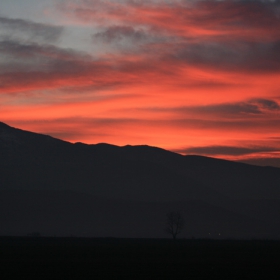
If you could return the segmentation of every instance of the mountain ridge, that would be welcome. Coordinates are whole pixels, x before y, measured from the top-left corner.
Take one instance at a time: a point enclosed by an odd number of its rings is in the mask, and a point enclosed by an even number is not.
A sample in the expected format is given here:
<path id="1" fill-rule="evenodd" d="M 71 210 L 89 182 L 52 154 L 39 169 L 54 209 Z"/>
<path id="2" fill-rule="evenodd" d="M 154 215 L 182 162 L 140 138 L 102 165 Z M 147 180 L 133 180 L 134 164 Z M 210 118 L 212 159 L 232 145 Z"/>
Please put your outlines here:
<path id="1" fill-rule="evenodd" d="M 147 150 L 156 152 L 160 153 L 160 152 L 171 155 L 178 158 L 182 157 L 191 159 L 192 163 L 198 160 L 202 160 L 205 162 L 210 160 L 212 162 L 218 162 L 222 164 L 227 164 L 253 166 L 261 169 L 265 168 L 280 169 L 280 168 L 272 166 L 259 166 L 247 163 L 232 161 L 224 159 L 198 155 L 182 155 L 178 153 L 174 152 L 158 147 L 144 144 L 140 145 L 132 145 L 128 144 L 126 145 L 120 146 L 113 144 L 103 142 L 94 144 L 89 144 L 81 142 L 77 142 L 73 143 L 48 135 L 15 128 L 3 122 L 0 122 L 0 129 L 8 129 L 17 133 L 23 133 L 30 136 L 40 137 L 41 139 L 45 138 L 49 142 L 50 140 L 59 143 L 67 143 L 69 146 L 72 145 L 79 147 L 83 146 L 84 147 L 98 148 L 100 147 L 106 149 L 112 149 L 110 150 L 116 149 L 127 150 L 134 149 L 134 152 L 140 155 L 144 152 L 144 154 Z M 0 130 L 0 141 L 3 141 L 3 137 Z M 3 135 L 3 130 L 2 133 Z"/>
<path id="2" fill-rule="evenodd" d="M 91 145 L 79 143 L 75 144 L 45 135 L 26 131 L 3 125 L 0 131 L 0 165 L 21 165 L 23 170 L 33 168 L 43 176 L 47 164 L 50 174 L 55 174 L 54 182 L 58 175 L 58 169 L 65 177 L 72 175 L 78 183 L 79 177 L 89 191 L 91 185 L 85 182 L 87 177 L 93 186 L 95 181 L 107 188 L 110 186 L 111 191 L 122 184 L 126 185 L 127 191 L 129 191 L 129 184 L 136 186 L 139 192 L 148 184 L 153 189 L 160 190 L 159 184 L 165 187 L 167 198 L 175 197 L 171 190 L 167 191 L 167 183 L 177 185 L 177 192 L 183 191 L 185 184 L 194 196 L 203 196 L 203 192 L 215 192 L 212 196 L 218 193 L 223 197 L 227 196 L 235 198 L 280 198 L 280 189 L 275 185 L 280 184 L 279 168 L 267 168 L 240 163 L 200 156 L 184 156 L 160 148 L 143 145 L 134 146 L 128 145 L 122 147 L 105 143 Z M 62 189 L 63 179 L 60 179 L 58 189 Z M 96 177 L 94 181 L 90 172 Z M 112 177 L 111 182 L 106 174 Z M 113 183 L 113 177 L 118 184 Z M 262 184 L 268 185 L 263 189 Z M 10 141 L 16 137 L 17 141 Z M 69 185 L 72 181 L 66 181 Z M 37 183 L 41 182 L 38 177 Z M 3 135 L 5 136 L 3 146 Z M 174 192 L 176 193 L 176 186 Z"/>
<path id="3" fill-rule="evenodd" d="M 159 213 L 165 214 L 167 210 L 178 209 L 188 218 L 196 236 L 206 237 L 205 232 L 207 227 L 213 231 L 218 231 L 222 228 L 227 237 L 242 238 L 251 235 L 265 237 L 280 236 L 280 224 L 274 217 L 280 215 L 280 169 L 263 167 L 200 156 L 184 156 L 160 148 L 143 145 L 133 146 L 129 145 L 119 146 L 104 143 L 94 144 L 71 143 L 45 135 L 16 129 L 0 122 L 0 193 L 5 199 L 0 207 L 3 214 L 0 220 L 2 227 L 16 233 L 37 230 L 50 234 L 46 224 L 40 221 L 41 218 L 48 220 L 53 231 L 57 225 L 55 215 L 68 221 L 64 223 L 70 234 L 77 234 L 75 227 L 79 224 L 84 231 L 90 218 L 89 213 L 85 219 L 84 202 L 87 206 L 88 211 L 98 211 L 98 205 L 103 205 L 100 214 L 111 221 L 100 225 L 100 230 L 95 231 L 91 227 L 91 234 L 105 236 L 106 231 L 114 233 L 118 236 L 127 236 L 126 232 L 118 228 L 114 219 L 119 219 L 120 224 L 130 227 L 121 216 L 129 217 L 130 223 L 134 223 L 130 212 L 138 215 L 145 230 L 139 230 L 139 235 L 135 231 L 138 224 L 134 224 L 134 233 L 130 231 L 132 236 L 152 236 L 147 232 L 153 223 L 159 225 Z M 75 226 L 71 225 L 71 215 L 75 215 Z M 58 234 L 66 234 L 67 230 L 61 229 Z M 227 227 L 237 231 L 231 234 Z M 157 229 L 153 233 L 162 237 Z M 19 217 L 29 226 L 24 226 Z M 81 226 L 78 219 L 86 223 Z M 68 193 L 77 193 L 76 197 Z M 92 199 L 86 202 L 86 196 Z M 110 229 L 110 222 L 114 225 Z M 58 212 L 63 211 L 65 216 Z M 69 198 L 71 202 L 65 203 Z M 10 213 L 8 218 L 5 213 Z M 257 229 L 260 233 L 254 233 Z"/>

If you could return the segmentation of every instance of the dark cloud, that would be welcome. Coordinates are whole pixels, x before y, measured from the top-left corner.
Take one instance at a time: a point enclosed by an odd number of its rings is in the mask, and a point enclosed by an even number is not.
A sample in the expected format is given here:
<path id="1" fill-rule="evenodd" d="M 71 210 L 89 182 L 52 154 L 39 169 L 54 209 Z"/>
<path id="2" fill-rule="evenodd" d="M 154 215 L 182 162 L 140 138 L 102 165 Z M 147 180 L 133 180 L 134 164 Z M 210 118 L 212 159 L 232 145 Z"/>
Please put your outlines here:
<path id="1" fill-rule="evenodd" d="M 280 112 L 280 105 L 275 100 L 269 99 L 256 98 L 239 102 L 214 104 L 194 106 L 176 107 L 165 108 L 155 107 L 142 109 L 142 111 L 147 111 L 155 113 L 155 114 L 165 112 L 173 113 L 173 119 L 170 118 L 169 122 L 176 126 L 180 126 L 199 129 L 213 129 L 218 128 L 221 130 L 228 130 L 235 129 L 240 130 L 245 129 L 254 130 L 260 127 L 264 130 L 280 125 L 280 120 L 279 116 Z"/>
<path id="2" fill-rule="evenodd" d="M 95 45 L 101 43 L 103 47 L 107 48 L 111 52 L 121 51 L 123 54 L 127 53 L 131 53 L 139 55 L 145 56 L 149 55 L 155 58 L 158 54 L 158 48 L 162 48 L 162 44 L 163 45 L 171 40 L 171 36 L 163 36 L 163 35 L 146 28 L 140 27 L 136 27 L 124 25 L 115 25 L 104 28 L 102 26 L 99 31 L 92 35 L 92 40 Z"/>
<path id="3" fill-rule="evenodd" d="M 145 42 L 142 47 L 142 53 L 149 53 L 155 55 L 161 55 L 161 60 L 169 60 L 169 64 L 180 63 L 229 71 L 254 72 L 258 73 L 280 71 L 280 14 L 279 1 L 218 1 L 212 0 L 204 1 L 94 1 L 87 0 L 78 5 L 63 6 L 66 12 L 72 11 L 80 19 L 93 22 L 104 28 L 102 32 L 93 35 L 93 39 L 98 39 L 111 44 L 117 44 L 121 41 L 131 40 L 138 47 L 137 43 Z M 154 44 L 156 38 L 158 44 Z M 145 26 L 145 32 L 142 31 Z"/>
<path id="4" fill-rule="evenodd" d="M 273 111 L 276 110 L 276 111 L 280 110 L 280 106 L 276 101 L 272 100 L 264 99 L 260 98 L 258 99 L 252 99 L 251 102 L 257 104 L 261 109 Z"/>
<path id="5" fill-rule="evenodd" d="M 123 40 L 126 39 L 132 40 L 134 42 L 140 42 L 147 41 L 149 38 L 147 34 L 144 30 L 140 29 L 136 29 L 130 26 L 113 26 L 106 28 L 104 31 L 96 33 L 97 34 L 92 35 L 93 40 L 99 40 L 106 43 L 110 43 Z"/>
<path id="6" fill-rule="evenodd" d="M 262 37 L 264 34 L 258 31 L 267 30 L 269 34 L 279 34 L 279 17 L 280 13 L 279 6 L 279 1 L 268 1 L 258 0 L 252 1 L 248 0 L 242 1 L 190 0 L 174 1 L 168 1 L 164 0 L 158 1 L 120 1 L 82 0 L 78 3 L 75 1 L 60 1 L 59 9 L 66 13 L 74 15 L 83 20 L 99 23 L 105 26 L 114 22 L 119 25 L 136 26 L 148 26 L 154 30 L 162 31 L 163 30 L 173 33 L 183 33 L 180 31 L 193 31 L 191 27 L 202 28 L 207 31 L 233 31 L 231 33 L 235 39 L 238 37 L 247 38 L 251 35 Z M 209 33 L 213 36 L 218 35 L 224 36 L 228 33 L 223 32 Z M 198 35 L 208 35 L 203 33 Z M 253 31 L 258 32 L 255 35 Z M 193 32 L 186 32 L 190 34 Z"/>
<path id="7" fill-rule="evenodd" d="M 34 43 L 23 43 L 19 41 L 9 40 L 0 41 L 0 56 L 2 53 L 4 57 L 9 57 L 9 62 L 4 62 L 0 63 L 0 75 L 1 73 L 0 87 L 11 85 L 17 85 L 17 83 L 24 84 L 32 83 L 36 86 L 37 83 L 44 80 L 48 81 L 63 78 L 70 74 L 73 75 L 75 74 L 79 76 L 85 74 L 90 66 L 92 70 L 99 65 L 98 64 L 94 64 L 92 59 L 89 55 L 70 49 L 65 49 L 50 45 Z"/>
<path id="8" fill-rule="evenodd" d="M 261 153 L 276 152 L 280 150 L 276 148 L 266 147 L 246 147 L 228 146 L 224 146 L 214 145 L 214 146 L 192 147 L 185 148 L 175 151 L 184 154 L 189 154 L 206 155 L 213 156 L 217 155 L 230 156 L 239 156 L 252 154 Z"/>
<path id="9" fill-rule="evenodd" d="M 143 82 L 143 79 L 149 75 L 154 76 L 154 72 L 158 75 L 176 75 L 172 69 L 162 71 L 162 66 L 156 59 L 154 64 L 145 60 L 131 61 L 125 57 L 116 57 L 112 61 L 105 58 L 96 59 L 86 53 L 70 49 L 62 48 L 48 44 L 42 44 L 31 42 L 23 42 L 19 40 L 7 40 L 0 40 L 0 55 L 2 55 L 0 62 L 0 88 L 5 89 L 9 92 L 9 88 L 13 88 L 13 92 L 18 87 L 22 86 L 26 89 L 47 88 L 52 87 L 56 84 L 61 88 L 79 88 L 83 87 L 87 88 L 96 89 L 118 86 L 127 86 L 133 83 Z"/>
<path id="10" fill-rule="evenodd" d="M 218 112 L 230 114 L 261 114 L 266 112 L 267 111 L 276 111 L 280 110 L 280 106 L 279 105 L 276 101 L 264 99 L 253 99 L 243 102 L 234 103 L 230 104 L 212 105 L 205 107 L 206 111 L 208 110 Z"/>
<path id="11" fill-rule="evenodd" d="M 276 167 L 280 168 L 280 157 L 263 157 L 259 158 L 256 158 L 244 160 L 240 160 L 239 162 L 240 162 L 253 165 L 265 166 L 269 166 Z"/>
<path id="12" fill-rule="evenodd" d="M 202 67 L 229 71 L 250 72 L 260 73 L 265 72 L 271 72 L 280 71 L 280 41 L 270 42 L 259 42 L 237 41 L 233 43 L 229 40 L 228 42 L 207 42 L 179 44 L 175 46 L 174 50 L 171 49 L 169 56 L 172 61 L 177 60 L 178 63 L 184 63 Z"/>
<path id="13" fill-rule="evenodd" d="M 275 133 L 275 128 L 280 126 L 280 121 L 279 117 L 273 119 L 269 118 L 249 119 L 235 118 L 237 119 L 223 118 L 225 119 L 218 118 L 208 119 L 209 117 L 202 115 L 196 118 L 192 116 L 192 117 L 181 118 L 165 121 L 165 125 L 169 124 L 170 126 L 175 127 L 194 130 L 202 130 L 207 134 L 210 132 L 214 134 L 218 132 L 223 133 L 233 132 L 238 134 L 243 132 L 244 133 L 266 133 Z"/>
<path id="14" fill-rule="evenodd" d="M 225 29 L 232 27 L 234 28 L 240 26 L 247 27 L 275 28 L 279 23 L 279 16 L 280 12 L 279 7 L 279 0 L 272 1 L 268 0 L 248 0 L 228 1 L 204 0 L 199 0 L 194 2 L 198 5 L 196 7 L 203 11 L 205 11 L 199 15 L 196 15 L 196 19 L 203 24 L 207 24 L 212 23 L 218 25 L 222 23 Z"/>
<path id="15" fill-rule="evenodd" d="M 0 16 L 0 89 L 15 88 L 20 85 L 29 88 L 36 88 L 38 84 L 42 84 L 45 78 L 46 83 L 51 82 L 51 77 L 54 77 L 58 71 L 54 67 L 70 61 L 73 63 L 82 60 L 83 55 L 70 49 L 63 49 L 50 44 L 50 43 L 58 40 L 62 34 L 63 30 L 63 27 L 49 25 L 47 24 L 36 23 L 28 20 L 18 19 L 13 19 Z M 67 71 L 67 67 L 65 66 L 65 71 Z"/>
<path id="16" fill-rule="evenodd" d="M 24 34 L 28 35 L 30 40 L 36 39 L 43 40 L 49 42 L 53 42 L 58 40 L 62 34 L 63 30 L 63 27 L 39 23 L 36 23 L 32 21 L 20 19 L 13 19 L 5 17 L 0 17 L 0 25 L 1 33 L 7 31 L 7 35 L 5 36 L 10 36 L 12 31 L 12 34 L 17 33 L 19 34 L 15 34 L 21 36 L 23 32 Z"/>
<path id="17" fill-rule="evenodd" d="M 21 91 L 27 89 L 35 89 L 55 87 L 62 87 L 77 86 L 82 79 L 90 78 L 93 80 L 98 76 L 100 78 L 109 67 L 95 60 L 87 54 L 70 49 L 65 49 L 50 45 L 45 45 L 34 43 L 24 43 L 12 40 L 6 40 L 4 41 L 0 41 L 0 56 L 2 53 L 4 57 L 10 57 L 9 62 L 0 62 L 0 88 L 2 89 L 2 93 L 13 91 L 11 92 Z"/>
<path id="18" fill-rule="evenodd" d="M 251 99 L 246 101 L 233 103 L 214 104 L 203 106 L 198 106 L 178 108 L 174 108 L 174 111 L 187 113 L 190 112 L 200 114 L 205 114 L 223 115 L 224 117 L 228 116 L 232 116 L 236 115 L 237 117 L 247 115 L 256 115 L 263 114 L 267 112 L 276 111 L 280 111 L 280 105 L 276 101 L 267 99 L 255 98 L 257 99 Z"/>
<path id="19" fill-rule="evenodd" d="M 64 49 L 51 45 L 47 44 L 29 43 L 13 40 L 2 40 L 0 43 L 0 52 L 10 55 L 17 58 L 24 58 L 28 59 L 32 57 L 35 58 L 41 57 L 42 58 L 54 59 L 58 58 L 62 60 L 72 60 L 74 59 L 85 60 L 90 58 L 90 56 L 80 52 L 75 51 L 71 49 Z"/>

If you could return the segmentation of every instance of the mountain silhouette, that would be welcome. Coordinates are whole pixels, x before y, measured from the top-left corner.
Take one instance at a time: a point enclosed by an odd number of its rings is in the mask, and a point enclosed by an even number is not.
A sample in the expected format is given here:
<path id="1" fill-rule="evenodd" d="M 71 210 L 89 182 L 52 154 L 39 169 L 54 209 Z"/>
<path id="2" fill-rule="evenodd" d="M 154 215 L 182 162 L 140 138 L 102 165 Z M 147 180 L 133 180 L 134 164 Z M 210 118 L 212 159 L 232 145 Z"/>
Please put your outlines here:
<path id="1" fill-rule="evenodd" d="M 13 128 L 0 122 L 0 235 L 22 235 L 35 231 L 45 235 L 109 236 L 116 237 L 167 237 L 163 231 L 166 212 L 177 210 L 181 211 L 186 221 L 186 229 L 180 237 L 243 238 L 280 238 L 280 225 L 278 218 L 280 211 L 280 168 L 263 167 L 199 156 L 184 156 L 155 147 L 145 146 L 116 146 L 103 143 L 94 145 L 79 143 L 74 144 L 44 135 Z"/>

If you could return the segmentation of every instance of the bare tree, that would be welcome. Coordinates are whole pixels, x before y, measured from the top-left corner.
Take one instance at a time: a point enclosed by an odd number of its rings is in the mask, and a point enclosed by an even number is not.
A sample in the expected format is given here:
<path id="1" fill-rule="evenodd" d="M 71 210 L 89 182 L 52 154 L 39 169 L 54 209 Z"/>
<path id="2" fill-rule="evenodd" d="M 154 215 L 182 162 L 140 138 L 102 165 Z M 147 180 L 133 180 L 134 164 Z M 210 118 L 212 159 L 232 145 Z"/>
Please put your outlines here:
<path id="1" fill-rule="evenodd" d="M 184 227 L 184 221 L 182 216 L 179 211 L 175 212 L 169 212 L 167 215 L 166 226 L 165 231 L 170 234 L 172 235 L 174 241 L 176 238 L 178 233 L 179 234 L 181 232 Z"/>

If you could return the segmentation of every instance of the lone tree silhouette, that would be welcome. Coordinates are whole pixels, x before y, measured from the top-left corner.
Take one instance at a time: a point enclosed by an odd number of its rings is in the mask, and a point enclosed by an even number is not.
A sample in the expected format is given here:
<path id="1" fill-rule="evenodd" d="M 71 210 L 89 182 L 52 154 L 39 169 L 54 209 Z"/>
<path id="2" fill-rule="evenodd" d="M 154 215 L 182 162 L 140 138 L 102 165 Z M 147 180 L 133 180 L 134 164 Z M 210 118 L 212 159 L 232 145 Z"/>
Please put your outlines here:
<path id="1" fill-rule="evenodd" d="M 166 226 L 165 231 L 170 234 L 172 235 L 174 241 L 176 238 L 178 233 L 179 234 L 181 232 L 184 227 L 184 220 L 182 216 L 179 211 L 175 212 L 169 212 L 167 215 Z"/>

